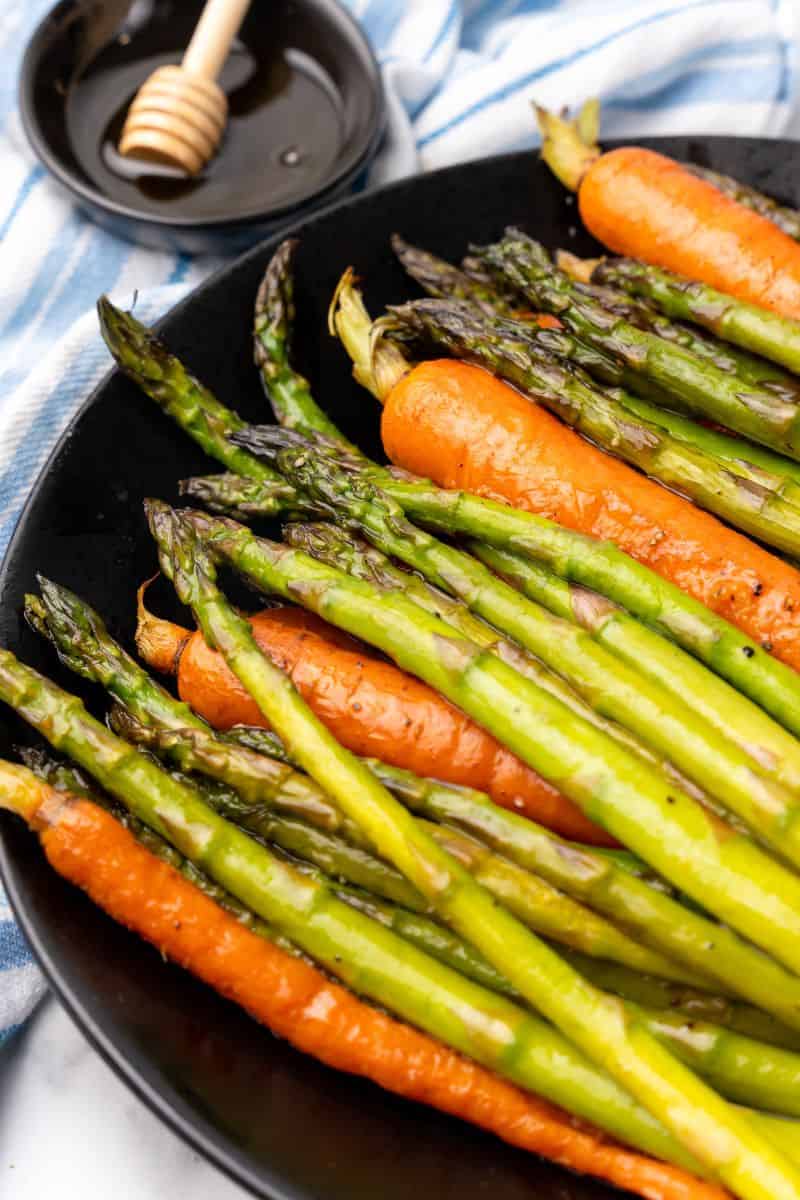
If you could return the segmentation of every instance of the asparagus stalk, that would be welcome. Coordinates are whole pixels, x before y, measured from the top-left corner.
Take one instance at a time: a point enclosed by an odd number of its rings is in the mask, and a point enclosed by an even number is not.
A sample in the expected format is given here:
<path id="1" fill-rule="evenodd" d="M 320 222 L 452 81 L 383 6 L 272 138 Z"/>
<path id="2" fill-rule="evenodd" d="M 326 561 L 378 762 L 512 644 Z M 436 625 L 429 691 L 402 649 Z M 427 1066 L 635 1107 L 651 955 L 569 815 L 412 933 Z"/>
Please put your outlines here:
<path id="1" fill-rule="evenodd" d="M 502 291 L 488 275 L 470 274 L 424 250 L 408 243 L 396 233 L 391 238 L 392 248 L 405 270 L 430 295 L 441 298 L 456 298 L 470 301 L 489 315 L 499 315 L 511 318 L 519 315 L 520 304 L 514 301 L 512 293 Z"/>
<path id="2" fill-rule="evenodd" d="M 488 546 L 479 542 L 469 542 L 472 553 L 524 594 L 562 618 L 578 623 L 616 655 L 663 685 L 674 695 L 683 698 L 692 711 L 734 742 L 757 766 L 758 770 L 795 794 L 800 794 L 800 743 L 780 725 L 723 680 L 706 669 L 693 657 L 622 609 L 605 600 L 596 593 L 564 581 L 540 564 L 520 554 Z"/>
<path id="3" fill-rule="evenodd" d="M 800 212 L 793 208 L 782 205 L 773 198 L 731 177 L 695 163 L 683 162 L 683 167 L 692 174 L 710 183 L 726 195 L 770 220 L 789 236 L 796 240 L 800 240 Z"/>
<path id="4" fill-rule="evenodd" d="M 610 1073 L 705 1164 L 722 1181 L 745 1199 L 800 1196 L 800 1172 L 741 1114 L 734 1110 L 650 1035 L 640 1018 L 594 987 L 489 896 L 378 783 L 364 765 L 340 747 L 306 707 L 289 682 L 259 651 L 246 622 L 226 603 L 214 581 L 213 561 L 200 549 L 192 527 L 165 506 L 150 501 L 147 510 L 163 567 L 173 579 L 180 598 L 191 605 L 206 637 L 219 649 L 281 738 L 372 840 L 376 850 L 418 887 L 444 921 L 478 948 L 521 994 L 592 1059 L 603 1063 Z M 478 674 L 484 654 L 461 653 L 439 672 L 454 678 Z M 454 651 L 461 641 L 449 638 L 449 628 L 405 600 L 407 607 L 445 631 L 442 637 Z M 304 597 L 329 591 L 306 581 L 301 585 Z M 347 578 L 350 586 L 369 590 L 367 585 Z M 283 548 L 280 554 L 290 559 L 299 553 Z"/>
<path id="5" fill-rule="evenodd" d="M 592 276 L 602 259 L 583 260 L 564 251 L 557 251 L 555 264 L 576 282 L 578 291 L 594 298 L 612 312 L 624 317 L 634 325 L 675 343 L 709 361 L 721 370 L 734 374 L 745 383 L 760 387 L 781 384 L 780 396 L 800 398 L 800 386 L 795 378 L 784 369 L 758 355 L 731 345 L 709 331 L 692 324 L 667 318 L 654 304 L 640 296 L 634 296 L 612 285 L 601 283 Z"/>
<path id="6" fill-rule="evenodd" d="M 611 545 L 568 530 L 542 518 L 463 493 L 383 477 L 382 482 L 411 518 L 447 533 L 463 533 L 500 546 L 514 548 L 548 562 L 565 577 L 601 592 L 670 636 L 772 714 L 788 729 L 800 734 L 800 681 L 793 670 L 776 660 L 735 627 L 661 577 Z M 408 368 L 398 349 L 385 343 L 373 356 L 370 350 L 370 319 L 348 275 L 340 282 L 330 319 L 356 362 L 354 372 L 380 399 Z M 272 515 L 283 506 L 275 500 L 268 483 L 257 485 L 258 469 L 253 467 L 250 458 L 241 464 L 253 483 L 242 480 L 254 514 Z M 201 390 L 193 394 L 193 405 L 172 406 L 169 413 L 192 437 L 196 419 L 214 419 L 217 402 L 205 408 L 208 398 Z M 221 504 L 234 502 L 235 480 L 220 477 L 206 489 L 218 496 Z M 148 358 L 149 344 L 146 336 L 137 340 L 137 353 L 142 354 L 142 383 L 148 374 L 158 378 L 159 362 Z M 224 440 L 207 442 L 205 449 L 224 463 L 226 448 Z M 240 418 L 220 405 L 219 420 L 225 425 Z M 287 503 L 290 508 L 303 508 L 295 492 Z"/>
<path id="7" fill-rule="evenodd" d="M 701 1166 L 664 1127 L 549 1024 L 443 966 L 333 896 L 318 881 L 307 878 L 212 811 L 193 790 L 179 782 L 92 718 L 77 698 L 65 692 L 5 651 L 0 651 L 0 697 L 50 742 L 85 768 L 100 785 L 219 884 L 356 991 L 529 1090 L 534 1090 L 640 1149 L 702 1173 Z"/>
<path id="8" fill-rule="evenodd" d="M 435 798 L 441 793 L 453 795 L 465 794 L 482 798 L 493 804 L 487 794 L 462 785 L 443 783 L 437 779 L 423 778 L 409 771 L 367 756 L 365 761 L 376 776 L 394 795 L 414 811 L 429 815 L 433 812 L 433 807 L 427 812 L 428 797 L 433 806 L 436 802 Z M 643 880 L 658 891 L 674 896 L 680 894 L 631 852 L 622 848 L 588 847 L 581 843 L 570 842 L 567 844 L 598 854 L 630 875 Z M 291 760 L 282 744 L 273 732 L 262 727 L 238 725 L 219 735 L 221 739 L 277 758 L 282 762 L 291 764 Z M 546 835 L 551 831 L 544 829 Z"/>
<path id="9" fill-rule="evenodd" d="M 368 759 L 372 772 L 416 815 L 465 832 L 503 857 L 489 860 L 474 842 L 462 846 L 462 862 L 501 899 L 518 890 L 517 914 L 533 928 L 575 948 L 579 941 L 568 939 L 571 913 L 562 908 L 555 925 L 545 919 L 556 898 L 508 870 L 509 862 L 516 863 L 631 933 L 643 945 L 662 952 L 662 964 L 654 966 L 651 956 L 649 973 L 662 978 L 675 978 L 677 962 L 735 995 L 742 995 L 800 1029 L 800 986 L 794 976 L 749 946 L 729 930 L 688 909 L 653 886 L 652 878 L 641 878 L 615 856 L 567 842 L 525 818 L 498 808 L 481 792 L 419 779 L 410 773 Z M 581 921 L 583 943 L 594 947 L 594 954 L 619 963 L 633 960 L 628 948 L 587 922 Z M 146 728 L 126 716 L 119 728 L 128 738 L 160 752 L 182 732 Z M 347 871 L 343 854 L 335 864 L 333 842 L 317 837 L 315 858 L 308 850 L 303 854 L 329 873 L 365 883 Z M 268 837 L 266 825 L 259 828 L 260 819 L 273 820 L 255 796 L 249 803 L 236 800 L 226 814 Z M 337 812 L 332 805 L 322 821 L 289 807 L 285 811 L 326 833 L 337 832 Z M 275 753 L 273 736 L 263 730 L 232 731 L 248 745 Z M 366 870 L 363 855 L 352 857 L 358 871 Z M 370 890 L 389 896 L 378 882 L 371 882 Z M 301 849 L 283 842 L 284 848 L 301 854 Z M 398 896 L 392 876 L 390 898 Z M 283 811 L 278 797 L 275 811 Z M 666 1007 L 657 1000 L 650 1007 Z M 203 769 L 202 759 L 192 765 Z M 741 1032 L 753 1033 L 748 1025 Z"/>
<path id="10" fill-rule="evenodd" d="M 257 539 L 247 528 L 195 513 L 192 523 L 227 562 L 262 589 L 295 599 L 337 625 L 359 635 L 435 687 L 489 729 L 523 759 L 567 793 L 591 816 L 664 876 L 706 908 L 793 967 L 800 959 L 800 898 L 797 879 L 744 838 L 731 835 L 719 839 L 715 825 L 701 807 L 598 731 L 591 728 L 515 670 L 404 598 L 386 593 L 284 546 Z"/>
<path id="11" fill-rule="evenodd" d="M 692 973 L 652 950 L 539 877 L 507 861 L 473 838 L 426 822 L 421 823 L 431 837 L 453 854 L 472 876 L 536 932 L 591 957 L 617 962 L 644 973 L 701 987 L 709 986 L 706 972 Z M 363 837 L 340 836 L 353 825 L 330 801 L 323 821 L 318 821 L 316 812 L 305 813 L 290 803 L 285 807 L 280 794 L 272 799 L 250 799 L 225 789 L 208 800 L 227 819 L 311 863 L 329 875 L 423 914 L 430 909 L 421 894 L 396 870 L 363 848 Z M 130 740 L 159 752 L 181 740 L 181 731 L 157 731 L 118 711 L 115 716 L 115 727 Z"/>
<path id="12" fill-rule="evenodd" d="M 42 598 L 28 596 L 26 603 L 27 618 L 54 641 L 63 661 L 85 677 L 102 684 L 130 711 L 117 709 L 113 715 L 113 728 L 127 739 L 170 758 L 185 771 L 199 771 L 227 785 L 227 790 L 217 793 L 216 806 L 224 816 L 333 873 L 410 907 L 425 908 L 424 902 L 403 877 L 365 851 L 366 842 L 360 830 L 312 779 L 265 755 L 219 739 L 185 705 L 173 699 L 114 642 L 98 615 L 70 591 L 41 578 Z M 532 928 L 586 953 L 624 963 L 642 971 L 692 983 L 698 978 L 665 957 L 646 948 L 552 886 L 507 863 L 469 839 L 458 840 L 453 833 L 450 848 L 480 881 L 505 902 Z M 410 776 L 399 772 L 408 790 Z M 416 780 L 419 792 L 426 790 L 424 781 Z"/>
<path id="13" fill-rule="evenodd" d="M 598 386 L 581 369 L 564 366 L 578 343 L 574 337 L 561 331 L 543 330 L 487 316 L 467 302 L 429 299 L 392 307 L 393 319 L 456 357 L 473 361 L 513 383 L 568 424 L 605 449 L 750 534 L 792 556 L 800 556 L 800 507 L 786 499 L 780 489 L 785 479 L 771 478 L 772 488 L 755 479 L 753 471 L 738 471 L 731 462 L 723 464 L 695 443 L 674 436 L 659 419 L 659 409 L 646 403 L 636 412 L 620 397 Z"/>
<path id="14" fill-rule="evenodd" d="M 117 308 L 103 295 L 97 305 L 101 332 L 108 348 L 120 369 L 130 378 L 207 453 L 225 465 L 228 470 L 264 482 L 266 490 L 272 490 L 274 503 L 273 512 L 280 512 L 293 495 L 283 480 L 261 462 L 229 441 L 230 434 L 246 425 L 240 417 L 217 400 L 162 343 L 153 333 L 128 313 Z"/>
<path id="15" fill-rule="evenodd" d="M 576 281 L 578 291 L 586 293 L 633 324 L 684 347 L 748 384 L 759 386 L 767 381 L 779 382 L 786 389 L 795 389 L 800 399 L 800 386 L 788 373 L 759 357 L 729 346 L 704 330 L 665 318 L 656 307 L 615 288 L 586 282 L 600 260 L 582 260 L 562 250 L 557 257 L 558 265 Z M 635 413 L 660 425 L 675 437 L 724 461 L 734 463 L 737 474 L 744 474 L 763 487 L 783 491 L 786 498 L 798 503 L 800 492 L 792 485 L 800 483 L 800 465 L 764 448 L 718 432 L 623 391 L 616 398 Z M 395 236 L 392 244 L 405 269 L 434 297 L 473 301 L 489 316 L 511 317 L 531 331 L 541 329 L 538 318 L 518 313 L 518 303 L 499 290 L 489 275 L 479 273 L 477 279 L 428 253 L 406 244 Z M 591 368 L 590 350 L 571 338 L 553 337 L 545 347 L 567 361 L 582 360 Z M 602 374 L 610 383 L 624 379 L 624 369 L 612 360 L 603 361 Z"/>
<path id="16" fill-rule="evenodd" d="M 711 334 L 688 324 L 669 320 L 653 305 L 613 287 L 590 283 L 591 274 L 599 260 L 583 260 L 565 251 L 558 251 L 557 265 L 575 280 L 578 291 L 596 299 L 606 308 L 624 317 L 634 325 L 675 343 L 709 361 L 722 370 L 735 374 L 746 383 L 758 385 L 770 380 L 800 391 L 796 382 L 789 374 L 764 359 L 728 345 Z M 530 327 L 540 327 L 540 316 L 520 311 L 520 298 L 480 266 L 480 258 L 467 259 L 469 270 L 461 270 L 425 251 L 409 245 L 394 234 L 392 245 L 404 268 L 430 295 L 438 298 L 467 300 L 479 306 L 487 315 L 512 318 Z M 796 464 L 791 464 L 799 479 L 800 473 Z M 768 455 L 774 460 L 783 461 L 780 456 Z M 613 363 L 605 367 L 613 373 Z"/>
<path id="17" fill-rule="evenodd" d="M 463 535 L 531 558 L 547 565 L 560 578 L 595 591 L 622 606 L 694 656 L 775 718 L 786 729 L 800 736 L 800 683 L 797 674 L 732 624 L 609 542 L 583 535 L 540 516 L 458 490 L 445 490 L 425 482 L 410 482 L 392 477 L 380 479 L 382 490 L 401 506 L 408 517 L 445 535 Z M 260 483 L 226 474 L 185 480 L 182 492 L 214 512 L 246 520 L 263 514 Z"/>
<path id="18" fill-rule="evenodd" d="M 269 263 L 256 297 L 254 328 L 254 358 L 268 399 L 276 419 L 281 425 L 304 432 L 315 431 L 341 441 L 346 448 L 357 455 L 360 451 L 343 437 L 335 425 L 315 402 L 308 381 L 292 367 L 290 359 L 292 334 L 295 317 L 294 290 L 292 264 L 299 242 L 297 238 L 287 238 L 278 248 Z"/>
<path id="19" fill-rule="evenodd" d="M 466 605 L 413 572 L 403 570 L 378 548 L 333 524 L 334 523 L 292 523 L 284 527 L 284 540 L 290 545 L 306 551 L 319 560 L 344 569 L 349 574 L 372 582 L 384 589 L 398 589 L 427 611 L 440 617 L 480 646 L 493 651 L 589 722 L 613 737 L 632 752 L 663 771 L 681 787 L 705 802 L 712 803 L 705 793 L 668 761 L 660 758 L 644 743 L 619 724 L 604 717 L 583 700 L 560 676 L 516 643 L 504 637 L 492 626 L 473 614 Z"/>
<path id="20" fill-rule="evenodd" d="M 691 1060 L 697 1071 L 709 1079 L 724 1095 L 774 1111 L 791 1114 L 798 1101 L 793 1071 L 800 1057 L 708 1023 L 691 1020 L 669 1011 L 660 1012 L 639 1006 L 639 1011 L 648 1028 L 685 1061 Z M 177 870 L 209 897 L 257 934 L 277 943 L 289 953 L 300 954 L 296 947 L 207 876 L 157 834 L 90 783 L 76 768 L 58 761 L 40 750 L 27 750 L 22 753 L 28 768 L 58 790 L 85 797 L 110 809 L 150 852 Z M 516 998 L 513 988 L 466 943 L 431 920 L 355 888 L 336 885 L 316 871 L 313 877 L 329 887 L 336 897 L 430 955 L 491 990 Z"/>
<path id="21" fill-rule="evenodd" d="M 800 1116 L 800 1054 L 736 1033 L 710 1021 L 684 1015 L 671 1009 L 656 1009 L 628 1003 L 642 1018 L 649 1031 L 729 1099 L 788 1116 Z M 427 918 L 404 910 L 354 889 L 334 888 L 338 896 L 369 916 L 387 926 L 409 941 L 467 976 L 513 999 L 517 998 L 514 989 L 466 943 Z"/>
<path id="22" fill-rule="evenodd" d="M 626 726 L 744 820 L 765 843 L 800 865 L 800 802 L 787 788 L 761 774 L 752 758 L 692 711 L 679 695 L 671 695 L 662 684 L 618 659 L 595 641 L 589 632 L 569 623 L 521 595 L 470 556 L 415 528 L 403 515 L 402 510 L 364 476 L 345 473 L 319 447 L 319 452 L 290 432 L 269 426 L 241 435 L 252 450 L 261 449 L 297 487 L 342 521 L 362 530 L 385 553 L 393 555 L 461 598 L 470 608 L 558 672 L 603 715 Z"/>
<path id="23" fill-rule="evenodd" d="M 556 315 L 571 332 L 605 355 L 618 358 L 625 367 L 625 384 L 648 395 L 652 384 L 671 397 L 670 408 L 677 404 L 693 413 L 710 418 L 796 460 L 800 454 L 800 410 L 793 397 L 782 396 L 779 384 L 744 391 L 741 382 L 691 353 L 648 332 L 638 329 L 621 317 L 615 317 L 589 296 L 580 292 L 569 277 L 552 266 L 539 244 L 515 231 L 486 251 L 487 261 L 523 292 L 532 304 Z M 719 320 L 714 329 L 723 334 Z M 684 315 L 673 309 L 670 315 Z M 718 301 L 716 312 L 722 311 Z"/>
<path id="24" fill-rule="evenodd" d="M 745 1036 L 800 1053 L 800 1044 L 796 1030 L 791 1029 L 763 1010 L 720 995 L 683 987 L 654 977 L 643 976 L 620 965 L 590 958 L 562 949 L 563 954 L 573 966 L 603 990 L 611 992 L 626 1000 L 657 1010 L 669 1010 L 688 1018 L 724 1026 Z"/>
<path id="25" fill-rule="evenodd" d="M 594 274 L 602 282 L 607 282 L 626 291 L 644 296 L 668 316 L 692 321 L 710 330 L 723 339 L 758 354 L 797 373 L 800 369 L 800 323 L 744 301 L 736 299 L 705 284 L 694 282 L 660 268 L 652 267 L 627 258 L 600 262 Z M 768 391 L 773 392 L 778 400 L 782 398 L 780 388 L 769 386 Z"/>
<path id="26" fill-rule="evenodd" d="M 674 437 L 704 451 L 722 464 L 731 464 L 730 469 L 737 475 L 743 475 L 756 484 L 780 495 L 796 506 L 800 506 L 800 465 L 783 456 L 774 454 L 764 448 L 698 424 L 689 418 L 656 406 L 640 397 L 618 389 L 615 394 L 620 403 L 634 415 L 641 416 L 659 425 Z"/>

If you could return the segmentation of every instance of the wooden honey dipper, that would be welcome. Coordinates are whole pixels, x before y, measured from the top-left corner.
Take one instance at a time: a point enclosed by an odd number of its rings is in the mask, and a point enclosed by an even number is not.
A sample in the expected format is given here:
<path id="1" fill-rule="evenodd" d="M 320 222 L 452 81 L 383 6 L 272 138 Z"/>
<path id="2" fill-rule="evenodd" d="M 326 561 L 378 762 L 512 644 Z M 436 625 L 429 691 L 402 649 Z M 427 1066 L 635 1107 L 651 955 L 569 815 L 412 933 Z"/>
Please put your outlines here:
<path id="1" fill-rule="evenodd" d="M 131 105 L 124 124 L 118 148 L 121 155 L 176 167 L 190 175 L 196 175 L 216 152 L 225 128 L 227 117 L 227 98 L 216 81 L 249 6 L 250 0 L 207 0 L 191 40 L 180 65 L 166 65 L 157 69 L 140 88 Z"/>

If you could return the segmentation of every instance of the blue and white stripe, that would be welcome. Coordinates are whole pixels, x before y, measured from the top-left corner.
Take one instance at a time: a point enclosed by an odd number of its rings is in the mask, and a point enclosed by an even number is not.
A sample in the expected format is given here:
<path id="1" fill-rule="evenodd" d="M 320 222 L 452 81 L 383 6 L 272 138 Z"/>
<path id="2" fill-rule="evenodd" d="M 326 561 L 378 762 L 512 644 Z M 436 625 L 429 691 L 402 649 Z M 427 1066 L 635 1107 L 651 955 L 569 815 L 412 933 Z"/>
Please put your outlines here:
<path id="1" fill-rule="evenodd" d="M 800 133 L 797 49 L 800 44 L 800 9 L 795 0 L 346 0 L 372 40 L 383 68 L 390 118 L 386 141 L 369 177 L 371 184 L 478 156 L 537 145 L 530 99 L 555 107 L 597 95 L 604 99 L 604 135 L 696 132 L 778 135 Z M 98 293 L 108 290 L 119 303 L 139 289 L 138 314 L 151 321 L 219 263 L 134 246 L 89 223 L 34 159 L 24 139 L 15 103 L 17 68 L 26 40 L 51 0 L 0 0 L 0 53 L 6 66 L 0 77 L 0 491 L 0 554 L 5 550 L 26 495 L 62 429 L 109 364 L 91 310 Z M 0 891 L 0 1040 L 19 1027 L 40 996 L 43 985 Z"/>

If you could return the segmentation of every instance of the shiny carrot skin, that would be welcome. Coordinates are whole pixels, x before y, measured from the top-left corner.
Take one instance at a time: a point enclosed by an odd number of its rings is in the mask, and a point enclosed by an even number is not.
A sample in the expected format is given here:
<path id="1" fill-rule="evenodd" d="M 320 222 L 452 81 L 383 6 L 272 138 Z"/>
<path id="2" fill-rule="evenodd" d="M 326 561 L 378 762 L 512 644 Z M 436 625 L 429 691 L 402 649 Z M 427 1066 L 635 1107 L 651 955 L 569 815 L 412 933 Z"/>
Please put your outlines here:
<path id="1" fill-rule="evenodd" d="M 686 501 L 587 443 L 540 407 L 532 405 L 515 390 L 478 367 L 449 360 L 435 360 L 418 365 L 395 384 L 385 401 L 382 419 L 383 446 L 393 463 L 449 489 L 462 489 L 542 515 L 579 532 L 609 540 L 732 623 L 792 667 L 800 670 L 800 575 L 797 570 Z"/>
<path id="2" fill-rule="evenodd" d="M 586 819 L 575 806 L 480 727 L 426 685 L 378 658 L 315 617 L 289 607 L 258 612 L 251 620 L 258 644 L 291 678 L 305 700 L 344 745 L 359 755 L 370 756 L 425 776 L 486 790 L 496 803 L 529 816 L 568 837 L 598 844 L 613 844 L 607 835 Z M 140 653 L 153 668 L 177 673 L 179 696 L 217 729 L 227 729 L 237 724 L 263 726 L 265 718 L 218 653 L 209 649 L 200 634 L 144 616 L 137 641 Z"/>
<path id="3" fill-rule="evenodd" d="M 156 946 L 161 953 L 240 1005 L 274 1033 L 331 1067 L 364 1077 L 405 1098 L 420 1101 L 491 1131 L 506 1141 L 582 1173 L 591 1174 L 651 1200 L 723 1200 L 725 1192 L 682 1171 L 619 1146 L 552 1105 L 505 1082 L 423 1034 L 368 1006 L 309 964 L 263 939 L 213 902 L 171 866 L 154 857 L 114 817 L 94 803 L 37 784 L 25 802 L 24 817 L 38 833 L 48 859 L 57 872 L 83 890 L 112 917 Z"/>
<path id="4" fill-rule="evenodd" d="M 596 143 L 599 111 L 596 101 L 589 101 L 590 120 L 584 120 L 587 104 L 573 121 L 536 105 L 537 118 L 543 139 L 542 156 L 559 179 L 578 195 L 579 209 L 586 227 L 604 244 L 618 253 L 666 268 L 787 317 L 800 318 L 800 245 L 769 219 L 727 195 L 690 168 L 654 151 L 631 145 L 603 153 Z"/>
<path id="5" fill-rule="evenodd" d="M 719 192 L 713 185 L 695 176 L 678 163 L 651 150 L 627 146 L 602 155 L 588 168 L 579 186 L 578 197 L 580 215 L 590 232 L 614 252 L 653 263 L 785 316 L 800 318 L 800 245 L 764 217 Z"/>

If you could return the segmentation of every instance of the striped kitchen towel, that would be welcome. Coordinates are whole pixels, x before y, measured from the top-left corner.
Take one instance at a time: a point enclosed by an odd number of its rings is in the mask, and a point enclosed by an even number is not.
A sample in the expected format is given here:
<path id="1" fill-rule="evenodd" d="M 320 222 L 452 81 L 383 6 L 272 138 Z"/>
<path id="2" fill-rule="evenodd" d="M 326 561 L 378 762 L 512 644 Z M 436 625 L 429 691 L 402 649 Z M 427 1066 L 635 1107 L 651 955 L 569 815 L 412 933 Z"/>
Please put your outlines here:
<path id="1" fill-rule="evenodd" d="M 800 131 L 797 47 L 800 43 L 800 9 L 795 0 L 348 0 L 348 6 L 367 31 L 383 67 L 389 120 L 385 142 L 368 178 L 371 185 L 461 160 L 538 144 L 530 99 L 556 107 L 597 95 L 603 100 L 603 135 L 706 132 L 775 136 Z M 101 290 L 125 303 L 138 288 L 137 316 L 152 321 L 220 262 L 136 247 L 89 223 L 33 158 L 23 136 L 15 100 L 17 67 L 28 36 L 49 7 L 49 0 L 0 0 L 0 52 L 6 67 L 0 77 L 0 403 L 0 554 L 5 550 L 29 488 L 73 412 L 109 366 L 91 308 Z M 41 980 L 0 892 L 0 1040 L 21 1024 L 42 991 Z"/>

